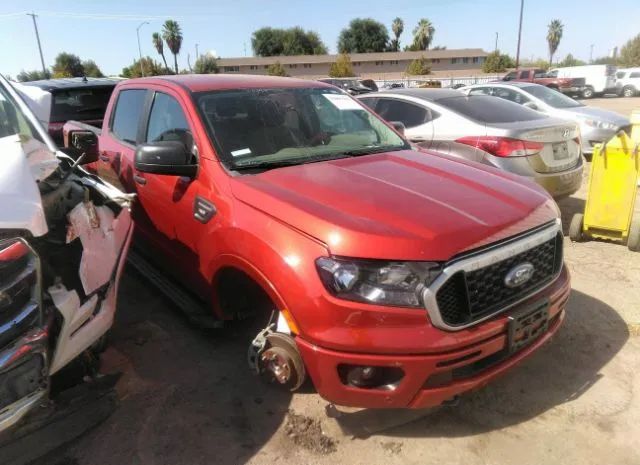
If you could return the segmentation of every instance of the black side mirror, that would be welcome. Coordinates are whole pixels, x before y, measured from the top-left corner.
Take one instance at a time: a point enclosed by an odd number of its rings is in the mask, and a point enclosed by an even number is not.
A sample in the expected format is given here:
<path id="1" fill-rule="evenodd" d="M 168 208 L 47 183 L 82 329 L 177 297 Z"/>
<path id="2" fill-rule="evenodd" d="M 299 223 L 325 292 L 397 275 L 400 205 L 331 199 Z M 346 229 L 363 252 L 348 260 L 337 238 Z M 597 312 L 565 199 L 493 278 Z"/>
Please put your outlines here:
<path id="1" fill-rule="evenodd" d="M 195 177 L 198 169 L 198 165 L 194 163 L 193 154 L 189 152 L 183 143 L 178 141 L 164 141 L 160 142 L 155 142 L 139 145 L 135 154 L 134 163 L 136 170 L 146 173 L 175 176 Z"/>
<path id="2" fill-rule="evenodd" d="M 398 132 L 403 135 L 405 134 L 405 126 L 402 122 L 396 121 L 392 121 L 388 123 Z"/>
<path id="3" fill-rule="evenodd" d="M 64 136 L 68 144 L 61 150 L 75 160 L 77 160 L 84 154 L 81 163 L 82 164 L 92 163 L 98 161 L 98 137 L 94 132 L 87 130 L 73 130 Z"/>

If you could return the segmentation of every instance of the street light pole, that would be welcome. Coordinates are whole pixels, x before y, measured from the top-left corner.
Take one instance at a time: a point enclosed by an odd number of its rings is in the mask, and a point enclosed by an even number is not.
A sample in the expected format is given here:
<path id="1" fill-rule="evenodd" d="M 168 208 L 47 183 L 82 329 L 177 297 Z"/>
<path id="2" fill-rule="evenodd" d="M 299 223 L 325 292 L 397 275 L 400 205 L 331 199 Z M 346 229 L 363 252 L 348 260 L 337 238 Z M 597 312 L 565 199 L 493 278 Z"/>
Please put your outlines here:
<path id="1" fill-rule="evenodd" d="M 522 24 L 523 20 L 523 16 L 524 0 L 521 0 L 520 16 L 519 23 L 518 39 L 517 46 L 517 50 L 516 61 L 515 65 L 516 71 L 519 67 L 520 52 L 521 42 Z"/>
<path id="2" fill-rule="evenodd" d="M 199 54 L 198 49 L 199 44 L 196 43 L 195 45 L 196 53 L 196 60 L 200 59 L 199 58 Z"/>
<path id="3" fill-rule="evenodd" d="M 593 61 L 593 56 L 594 44 L 591 44 L 590 47 L 590 58 L 589 62 L 592 63 Z"/>
<path id="4" fill-rule="evenodd" d="M 33 22 L 39 51 L 41 62 L 43 73 L 43 77 L 46 78 L 48 73 L 44 62 L 42 49 L 36 20 L 37 15 L 34 13 L 27 13 L 27 15 L 32 17 Z"/>
<path id="5" fill-rule="evenodd" d="M 140 66 L 141 76 L 144 77 L 144 70 L 142 60 L 141 46 L 140 43 L 139 32 L 140 28 L 144 25 L 149 24 L 146 20 L 145 22 L 143 22 L 139 25 L 138 26 L 136 30 L 137 38 L 139 53 L 139 62 Z"/>
<path id="6" fill-rule="evenodd" d="M 496 32 L 495 41 L 495 51 L 497 55 L 498 49 L 498 42 L 499 34 L 500 33 Z"/>

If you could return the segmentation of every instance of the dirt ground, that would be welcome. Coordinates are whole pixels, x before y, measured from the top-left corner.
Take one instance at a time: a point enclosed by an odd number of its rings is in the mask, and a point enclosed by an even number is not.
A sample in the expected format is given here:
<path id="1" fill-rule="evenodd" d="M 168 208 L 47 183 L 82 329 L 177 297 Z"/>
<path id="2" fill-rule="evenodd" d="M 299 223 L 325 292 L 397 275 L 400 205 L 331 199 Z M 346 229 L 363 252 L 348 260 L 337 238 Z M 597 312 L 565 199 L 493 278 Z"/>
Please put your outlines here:
<path id="1" fill-rule="evenodd" d="M 601 242 L 572 243 L 566 238 L 566 260 L 571 270 L 574 289 L 563 328 L 551 342 L 499 381 L 451 406 L 434 411 L 350 411 L 337 420 L 326 415 L 326 402 L 313 392 L 288 395 L 266 389 L 252 377 L 246 366 L 246 344 L 237 342 L 235 331 L 225 334 L 200 332 L 187 324 L 169 303 L 133 271 L 128 270 L 122 284 L 117 325 L 113 333 L 113 345 L 105 355 L 107 365 L 121 367 L 125 373 L 119 384 L 120 406 L 108 420 L 82 438 L 66 452 L 67 462 L 88 465 L 312 464 L 452 464 L 585 465 L 640 464 L 640 372 L 640 255 L 629 252 L 625 246 Z M 587 102 L 628 114 L 633 105 L 640 109 L 639 99 L 600 99 Z M 584 208 L 585 189 L 560 203 L 566 227 L 573 213 Z M 366 438 L 355 438 L 344 425 L 377 432 Z"/>

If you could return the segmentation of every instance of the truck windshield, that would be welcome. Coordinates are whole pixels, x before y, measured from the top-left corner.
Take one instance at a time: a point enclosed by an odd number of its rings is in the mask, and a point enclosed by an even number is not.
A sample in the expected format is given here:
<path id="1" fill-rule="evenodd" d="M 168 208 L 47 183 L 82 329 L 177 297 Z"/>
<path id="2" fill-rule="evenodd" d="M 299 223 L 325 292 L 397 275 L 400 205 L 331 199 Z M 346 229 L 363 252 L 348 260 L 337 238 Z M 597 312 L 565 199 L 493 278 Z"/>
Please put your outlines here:
<path id="1" fill-rule="evenodd" d="M 17 135 L 19 134 L 38 139 L 37 133 L 35 129 L 24 115 L 19 107 L 0 82 L 0 138 Z"/>
<path id="2" fill-rule="evenodd" d="M 260 89 L 201 92 L 194 95 L 196 103 L 220 159 L 232 169 L 269 168 L 410 148 L 407 142 L 358 102 L 339 90 L 326 88 L 289 88 Z"/>
<path id="3" fill-rule="evenodd" d="M 559 92 L 540 85 L 535 86 L 526 86 L 522 88 L 522 90 L 541 100 L 553 108 L 568 108 L 585 106 L 583 104 L 571 98 L 566 96 Z"/>

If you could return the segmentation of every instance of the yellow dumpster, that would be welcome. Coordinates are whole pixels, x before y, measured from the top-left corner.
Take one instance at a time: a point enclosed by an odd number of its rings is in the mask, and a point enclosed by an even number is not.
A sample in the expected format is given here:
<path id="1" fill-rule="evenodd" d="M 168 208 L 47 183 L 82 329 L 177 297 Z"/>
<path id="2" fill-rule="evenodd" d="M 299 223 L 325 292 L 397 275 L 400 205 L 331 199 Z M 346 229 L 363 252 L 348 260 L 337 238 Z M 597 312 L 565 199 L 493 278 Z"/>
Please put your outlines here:
<path id="1" fill-rule="evenodd" d="M 588 237 L 622 242 L 626 242 L 629 249 L 633 251 L 640 251 L 640 218 L 633 219 L 633 215 L 640 169 L 640 112 L 633 112 L 631 135 L 621 131 L 609 141 L 595 147 L 590 172 L 587 197 L 584 213 L 574 214 L 569 229 L 569 236 L 572 241 L 579 242 Z"/>

